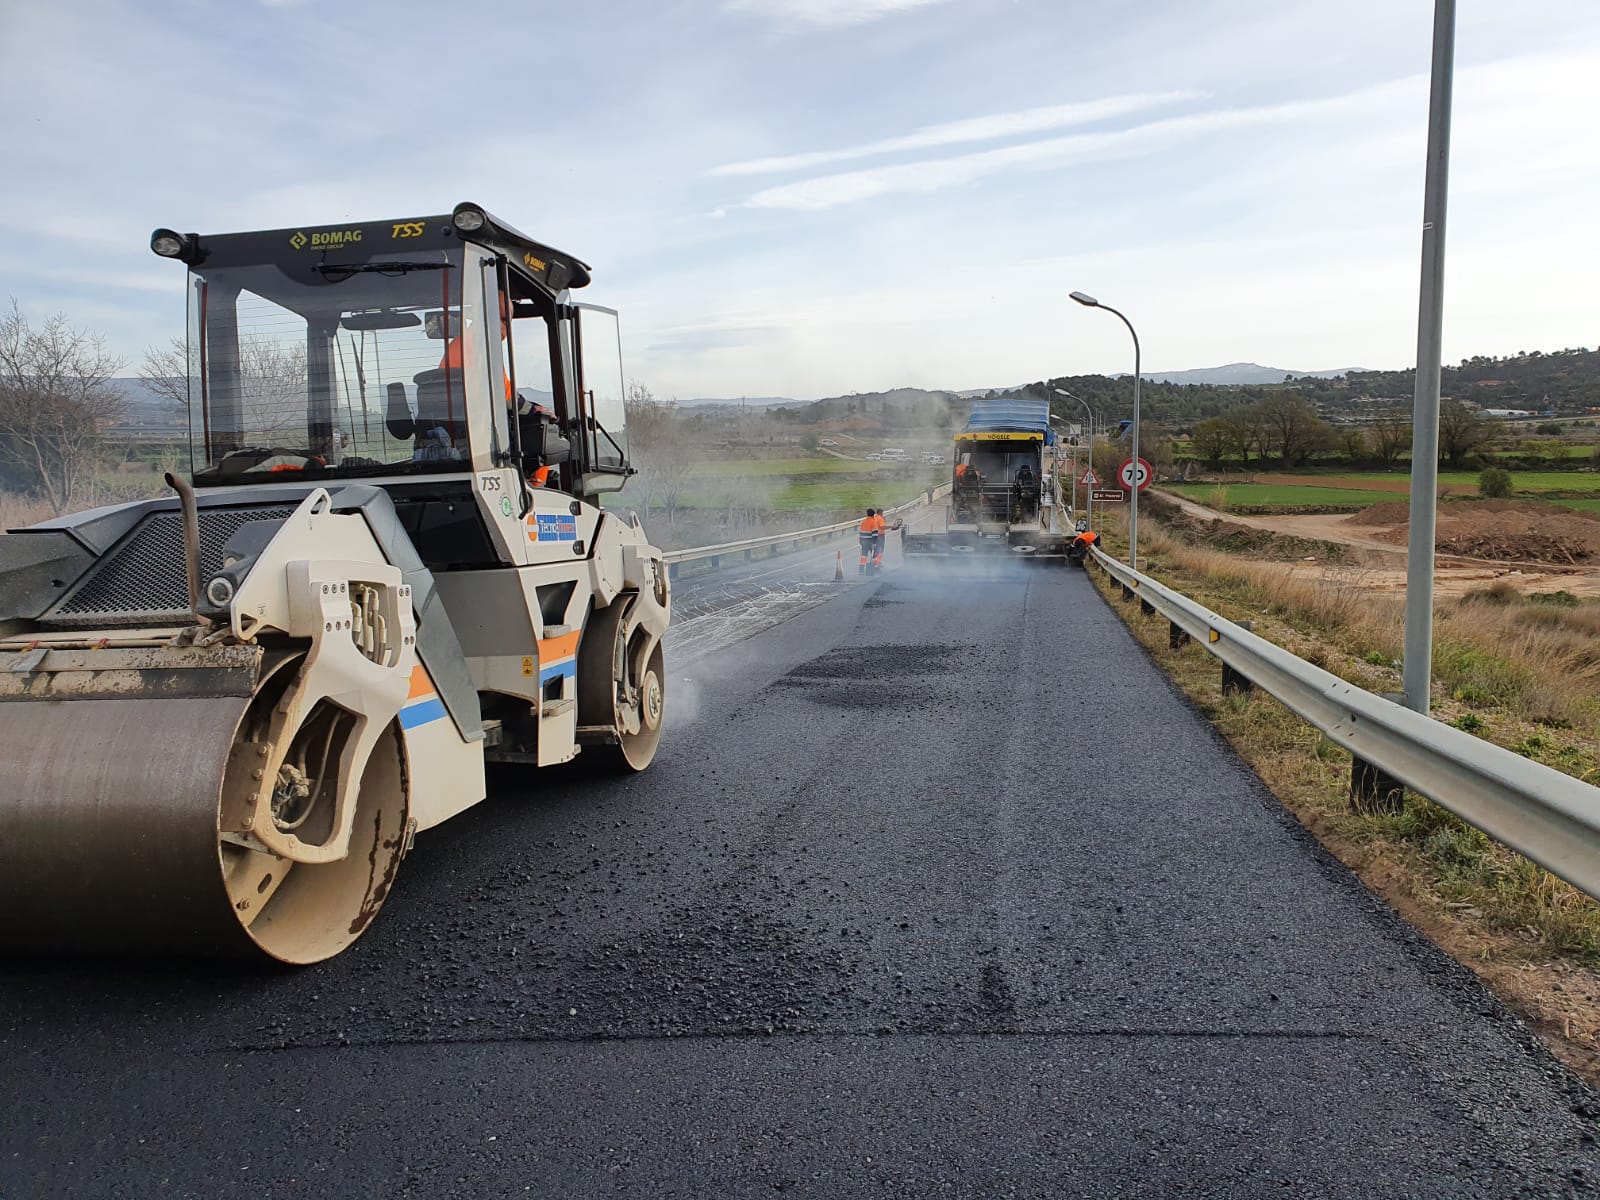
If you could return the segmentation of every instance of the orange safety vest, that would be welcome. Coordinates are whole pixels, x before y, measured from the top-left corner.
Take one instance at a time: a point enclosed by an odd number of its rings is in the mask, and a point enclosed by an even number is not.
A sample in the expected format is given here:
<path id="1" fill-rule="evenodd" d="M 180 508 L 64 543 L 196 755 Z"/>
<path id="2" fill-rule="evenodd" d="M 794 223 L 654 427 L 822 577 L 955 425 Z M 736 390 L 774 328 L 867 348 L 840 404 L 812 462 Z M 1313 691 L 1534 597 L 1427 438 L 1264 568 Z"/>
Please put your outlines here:
<path id="1" fill-rule="evenodd" d="M 887 531 L 887 521 L 881 513 L 873 518 L 874 523 L 874 531 L 881 534 Z"/>
<path id="2" fill-rule="evenodd" d="M 863 518 L 858 527 L 858 531 L 860 535 L 866 536 L 875 533 L 877 529 L 877 517 L 870 517 Z"/>
<path id="3" fill-rule="evenodd" d="M 439 369 L 464 369 L 464 335 L 458 333 L 449 342 L 439 365 Z M 510 379 L 506 375 L 505 382 L 505 393 L 508 401 L 513 400 L 513 391 Z"/>

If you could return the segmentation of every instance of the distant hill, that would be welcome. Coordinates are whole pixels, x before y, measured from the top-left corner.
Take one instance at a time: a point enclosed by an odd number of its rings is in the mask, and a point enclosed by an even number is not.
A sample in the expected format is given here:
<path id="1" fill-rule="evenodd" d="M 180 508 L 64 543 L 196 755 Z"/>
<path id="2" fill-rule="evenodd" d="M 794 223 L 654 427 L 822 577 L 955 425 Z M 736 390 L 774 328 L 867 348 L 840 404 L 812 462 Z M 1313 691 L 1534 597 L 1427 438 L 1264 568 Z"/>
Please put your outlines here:
<path id="1" fill-rule="evenodd" d="M 824 398 L 787 409 L 791 419 L 807 423 L 829 420 L 863 419 L 885 427 L 906 429 L 932 427 L 942 431 L 951 421 L 957 409 L 965 410 L 967 404 L 957 393 L 916 388 L 898 388 L 885 391 Z"/>
<path id="2" fill-rule="evenodd" d="M 1298 371 L 1260 365 L 1252 362 L 1235 362 L 1216 367 L 1167 372 L 1142 371 L 1141 379 L 1181 385 L 1196 384 L 1223 386 L 1267 385 L 1282 383 L 1287 377 L 1329 379 L 1347 375 L 1362 368 L 1316 371 Z"/>
<path id="3" fill-rule="evenodd" d="M 151 388 L 143 379 L 135 377 L 118 377 L 107 381 L 122 394 L 126 406 L 122 419 L 114 429 L 117 433 L 157 437 L 182 438 L 187 432 L 187 415 L 184 408 Z"/>
<path id="4" fill-rule="evenodd" d="M 709 398 L 703 397 L 676 400 L 676 405 L 681 408 L 688 407 L 719 406 L 753 409 L 792 405 L 801 403 L 792 398 L 767 396 L 762 397 Z"/>

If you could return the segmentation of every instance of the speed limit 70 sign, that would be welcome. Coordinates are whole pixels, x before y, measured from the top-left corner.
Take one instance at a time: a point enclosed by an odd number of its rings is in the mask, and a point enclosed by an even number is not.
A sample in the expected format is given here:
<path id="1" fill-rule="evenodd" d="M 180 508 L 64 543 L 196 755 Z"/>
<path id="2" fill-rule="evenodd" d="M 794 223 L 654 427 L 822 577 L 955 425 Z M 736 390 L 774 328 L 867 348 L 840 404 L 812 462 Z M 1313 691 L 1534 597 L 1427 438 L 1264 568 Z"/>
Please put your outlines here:
<path id="1" fill-rule="evenodd" d="M 1130 459 L 1124 461 L 1119 468 L 1118 476 L 1125 488 L 1136 489 L 1142 492 L 1148 488 L 1153 480 L 1153 471 L 1149 463 L 1142 458 Z"/>

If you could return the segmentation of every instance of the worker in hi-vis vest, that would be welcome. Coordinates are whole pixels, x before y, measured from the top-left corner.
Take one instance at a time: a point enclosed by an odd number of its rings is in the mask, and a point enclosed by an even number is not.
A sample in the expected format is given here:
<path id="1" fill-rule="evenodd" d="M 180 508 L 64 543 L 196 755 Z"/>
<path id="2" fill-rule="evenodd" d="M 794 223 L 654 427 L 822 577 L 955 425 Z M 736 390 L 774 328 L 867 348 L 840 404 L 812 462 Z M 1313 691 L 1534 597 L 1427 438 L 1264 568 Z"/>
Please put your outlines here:
<path id="1" fill-rule="evenodd" d="M 874 556 L 878 541 L 879 519 L 875 509 L 869 508 L 865 518 L 858 524 L 858 538 L 860 546 L 860 556 L 857 574 L 865 574 Z"/>

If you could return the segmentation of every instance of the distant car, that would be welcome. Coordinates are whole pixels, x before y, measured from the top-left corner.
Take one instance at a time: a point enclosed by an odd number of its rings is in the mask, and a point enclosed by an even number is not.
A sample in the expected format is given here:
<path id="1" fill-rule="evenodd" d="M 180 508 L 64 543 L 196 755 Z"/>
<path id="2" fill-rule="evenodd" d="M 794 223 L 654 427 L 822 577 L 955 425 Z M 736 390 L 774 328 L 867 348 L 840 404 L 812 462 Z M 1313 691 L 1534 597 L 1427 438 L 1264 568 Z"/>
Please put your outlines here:
<path id="1" fill-rule="evenodd" d="M 821 438 L 819 441 L 819 445 L 825 447 L 835 447 L 839 444 L 836 439 L 828 438 Z"/>
<path id="2" fill-rule="evenodd" d="M 908 457 L 905 450 L 897 448 L 886 448 L 881 452 L 879 456 L 882 460 L 889 461 L 908 461 Z"/>
<path id="3" fill-rule="evenodd" d="M 946 461 L 942 455 L 932 454 L 925 454 L 923 457 L 923 462 L 929 465 L 940 465 Z"/>
<path id="4" fill-rule="evenodd" d="M 876 452 L 866 454 L 865 459 L 867 461 L 883 461 L 883 456 Z"/>

